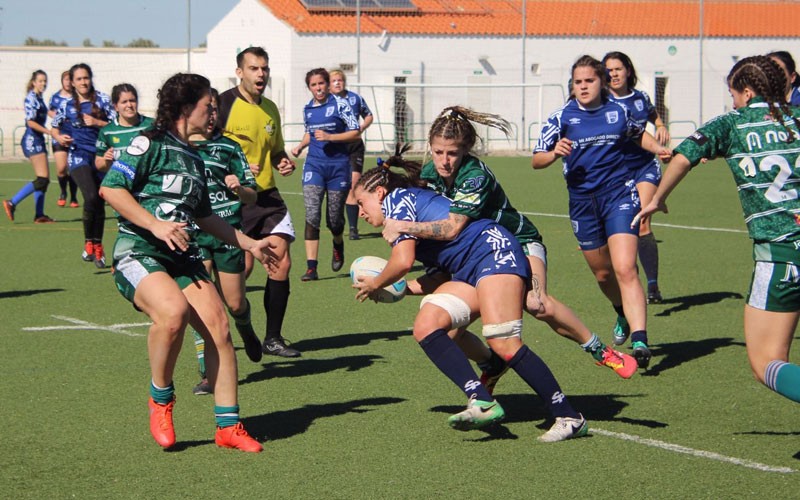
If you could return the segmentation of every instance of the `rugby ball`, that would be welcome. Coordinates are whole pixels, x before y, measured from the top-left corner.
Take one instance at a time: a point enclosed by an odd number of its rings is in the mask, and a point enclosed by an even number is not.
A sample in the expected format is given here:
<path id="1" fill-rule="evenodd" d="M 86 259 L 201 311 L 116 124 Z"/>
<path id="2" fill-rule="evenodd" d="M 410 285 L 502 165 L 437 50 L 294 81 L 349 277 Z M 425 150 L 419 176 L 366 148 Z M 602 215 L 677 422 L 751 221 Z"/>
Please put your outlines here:
<path id="1" fill-rule="evenodd" d="M 350 269 L 350 276 L 353 283 L 357 282 L 359 277 L 370 277 L 379 275 L 386 265 L 388 260 L 374 256 L 362 256 L 354 260 Z M 378 291 L 377 296 L 377 301 L 384 303 L 394 303 L 400 301 L 405 295 L 407 289 L 406 278 L 401 278 L 400 280 Z"/>

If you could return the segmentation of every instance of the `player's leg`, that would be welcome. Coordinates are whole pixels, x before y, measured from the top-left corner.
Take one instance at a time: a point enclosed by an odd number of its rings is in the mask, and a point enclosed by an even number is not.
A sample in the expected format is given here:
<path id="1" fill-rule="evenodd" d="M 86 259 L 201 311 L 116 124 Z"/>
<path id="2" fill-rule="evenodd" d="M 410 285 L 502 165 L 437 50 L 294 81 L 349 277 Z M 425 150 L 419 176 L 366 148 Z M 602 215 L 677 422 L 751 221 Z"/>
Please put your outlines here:
<path id="1" fill-rule="evenodd" d="M 609 236 L 608 248 L 615 275 L 618 282 L 625 315 L 631 330 L 631 346 L 639 367 L 646 368 L 649 364 L 651 355 L 648 346 L 646 304 L 645 294 L 639 279 L 637 263 L 638 243 L 638 236 L 624 233 L 617 233 Z"/>
<path id="2" fill-rule="evenodd" d="M 132 298 L 135 305 L 147 315 L 153 323 L 150 327 L 148 337 L 148 354 L 151 370 L 150 399 L 148 404 L 150 409 L 150 432 L 160 446 L 167 448 L 175 444 L 175 436 L 172 415 L 175 400 L 174 393 L 173 375 L 185 329 L 189 318 L 189 305 L 174 279 L 164 271 L 150 273 L 137 284 Z M 127 258 L 118 266 L 115 278 L 118 286 L 126 281 L 127 276 L 136 277 L 145 270 L 144 266 Z"/>
<path id="3" fill-rule="evenodd" d="M 325 188 L 321 185 L 304 182 L 303 189 L 303 194 L 305 210 L 305 228 L 304 232 L 305 248 L 307 264 L 307 269 L 300 281 L 311 281 L 318 280 L 317 265 L 318 267 L 318 253 L 319 245 L 322 204 L 325 192 Z"/>
<path id="4" fill-rule="evenodd" d="M 230 313 L 234 320 L 234 325 L 243 341 L 248 358 L 255 363 L 262 359 L 262 345 L 252 325 L 250 304 L 246 297 L 244 272 L 224 272 L 218 269 L 217 276 L 217 284 Z M 242 251 L 235 249 L 240 253 Z"/>
<path id="5" fill-rule="evenodd" d="M 198 363 L 198 370 L 201 378 L 198 384 L 194 387 L 192 391 L 194 395 L 203 395 L 213 393 L 213 388 L 207 379 L 205 359 L 205 341 L 201 335 L 193 328 L 191 330 L 195 349 L 195 353 Z M 212 250 L 201 245 L 200 248 L 200 254 L 203 259 L 203 266 L 210 277 L 213 272 Z"/>
<path id="6" fill-rule="evenodd" d="M 552 429 L 542 436 L 541 440 L 550 442 L 585 435 L 588 429 L 585 419 L 573 409 L 546 363 L 521 341 L 522 324 L 522 306 L 525 296 L 526 285 L 520 276 L 509 274 L 484 276 L 479 282 L 476 290 L 479 298 L 483 332 L 491 348 L 507 361 L 509 365 L 540 397 L 556 421 Z"/>
<path id="7" fill-rule="evenodd" d="M 349 227 L 349 240 L 355 240 L 361 239 L 358 232 L 358 218 L 359 210 L 352 188 L 360 180 L 363 170 L 365 151 L 365 146 L 363 141 L 359 141 L 359 146 L 352 149 L 350 155 L 351 181 L 351 188 L 348 193 L 345 206 Z"/>
<path id="8" fill-rule="evenodd" d="M 58 206 L 62 207 L 66 206 L 67 200 L 67 189 L 71 179 L 68 174 L 67 165 L 67 151 L 55 142 L 53 144 L 53 155 L 56 166 L 57 178 L 60 190 L 58 202 Z M 77 190 L 77 185 L 75 187 Z"/>
<path id="9" fill-rule="evenodd" d="M 647 280 L 647 299 L 648 303 L 660 303 L 663 299 L 658 284 L 659 255 L 657 242 L 651 228 L 651 217 L 646 217 L 640 220 L 638 247 L 639 258 Z M 652 199 L 657 189 L 657 184 L 644 181 L 636 184 L 641 202 L 641 206 L 647 206 Z M 655 168 L 659 168 L 657 164 Z"/>
<path id="10" fill-rule="evenodd" d="M 266 313 L 266 332 L 262 347 L 263 353 L 286 357 L 300 357 L 301 353 L 297 349 L 287 346 L 286 341 L 282 335 L 282 326 L 287 308 L 290 291 L 289 280 L 289 275 L 291 268 L 291 259 L 289 249 L 290 242 L 294 235 L 279 233 L 268 236 L 270 243 L 274 246 L 273 250 L 278 257 L 277 269 L 267 270 L 268 278 L 265 287 L 263 302 Z"/>
<path id="11" fill-rule="evenodd" d="M 230 335 L 227 315 L 222 301 L 214 285 L 209 281 L 197 280 L 182 290 L 190 306 L 190 322 L 206 342 L 206 363 L 209 382 L 214 390 L 214 410 L 217 429 L 215 440 L 218 446 L 238 449 L 251 452 L 259 452 L 263 449 L 260 444 L 249 436 L 240 423 L 238 400 L 238 371 L 235 353 Z"/>
<path id="12" fill-rule="evenodd" d="M 343 234 L 345 226 L 345 203 L 349 190 L 331 190 L 330 187 L 327 191 L 328 200 L 327 201 L 326 224 L 332 234 L 333 240 L 332 245 L 333 247 L 331 265 L 332 271 L 336 272 L 340 271 L 344 264 L 344 249 Z"/>
<path id="13" fill-rule="evenodd" d="M 800 315 L 800 283 L 797 277 L 799 273 L 797 266 L 789 263 L 767 262 L 760 261 L 755 263 L 750 289 L 744 314 L 744 329 L 748 358 L 755 378 L 772 390 L 793 401 L 800 402 L 800 366 L 789 362 L 789 353 Z"/>
<path id="14" fill-rule="evenodd" d="M 33 155 L 29 158 L 33 167 L 35 178 L 34 183 L 34 192 L 35 214 L 34 221 L 38 223 L 44 223 L 53 222 L 53 219 L 44 214 L 45 196 L 50 182 L 49 177 L 49 165 L 46 151 L 38 154 Z"/>
<path id="15" fill-rule="evenodd" d="M 426 296 L 421 303 L 420 310 L 415 319 L 413 331 L 414 338 L 434 365 L 457 386 L 462 390 L 469 400 L 467 409 L 449 418 L 451 427 L 461 430 L 466 430 L 482 427 L 503 418 L 504 412 L 478 378 L 464 353 L 448 335 L 448 330 L 462 328 L 469 324 L 474 314 L 478 312 L 479 306 L 474 288 L 465 283 L 451 281 L 440 286 L 435 293 Z"/>

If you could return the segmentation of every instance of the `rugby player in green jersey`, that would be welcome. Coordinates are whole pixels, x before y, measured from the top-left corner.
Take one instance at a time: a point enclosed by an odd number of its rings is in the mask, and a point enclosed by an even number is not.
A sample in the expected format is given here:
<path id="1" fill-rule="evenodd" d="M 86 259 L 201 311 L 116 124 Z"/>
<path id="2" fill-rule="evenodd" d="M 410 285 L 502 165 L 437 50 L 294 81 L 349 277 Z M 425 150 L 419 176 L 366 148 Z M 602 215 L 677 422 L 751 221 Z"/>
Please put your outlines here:
<path id="1" fill-rule="evenodd" d="M 692 168 L 706 158 L 724 157 L 734 177 L 750 237 L 754 243 L 753 255 L 755 263 L 744 313 L 744 329 L 747 354 L 753 374 L 757 380 L 779 394 L 800 403 L 800 366 L 788 362 L 789 352 L 800 314 L 800 200 L 797 187 L 800 177 L 800 108 L 789 106 L 785 99 L 786 75 L 773 60 L 764 55 L 744 58 L 735 64 L 727 78 L 735 109 L 708 122 L 678 146 L 653 200 L 636 217 L 645 217 L 657 211 L 667 212 L 666 198 Z"/>
<path id="2" fill-rule="evenodd" d="M 244 430 L 239 418 L 237 365 L 226 312 L 221 298 L 204 267 L 195 236 L 198 228 L 219 238 L 227 243 L 249 251 L 263 263 L 275 257 L 267 240 L 252 240 L 213 213 L 207 188 L 203 161 L 188 141 L 191 135 L 206 132 L 211 114 L 210 84 L 206 78 L 196 74 L 176 74 L 166 81 L 160 90 L 157 114 L 153 127 L 133 140 L 113 163 L 102 184 L 101 195 L 119 214 L 119 231 L 113 254 L 114 279 L 119 292 L 153 320 L 147 340 L 151 372 L 149 407 L 151 434 L 160 446 L 170 449 L 176 441 L 172 417 L 175 402 L 173 375 L 187 323 L 205 338 L 207 375 L 214 392 L 214 410 L 217 429 L 215 439 L 217 446 L 252 452 L 261 452 L 263 447 Z"/>
<path id="3" fill-rule="evenodd" d="M 154 119 L 138 114 L 138 93 L 133 85 L 125 83 L 113 86 L 111 96 L 111 101 L 117 113 L 116 117 L 100 130 L 96 143 L 95 167 L 102 172 L 107 172 L 112 163 L 134 138 L 152 125 Z"/>

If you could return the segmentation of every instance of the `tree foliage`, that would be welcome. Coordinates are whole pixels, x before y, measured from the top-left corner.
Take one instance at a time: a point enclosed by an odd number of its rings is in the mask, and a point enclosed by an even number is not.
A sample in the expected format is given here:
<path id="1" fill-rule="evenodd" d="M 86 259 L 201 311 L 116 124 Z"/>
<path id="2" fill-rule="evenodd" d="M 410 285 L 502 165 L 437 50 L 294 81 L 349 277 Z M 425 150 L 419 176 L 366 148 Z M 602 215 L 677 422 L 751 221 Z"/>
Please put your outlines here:
<path id="1" fill-rule="evenodd" d="M 134 48 L 157 48 L 160 46 L 153 41 L 149 39 L 141 38 L 137 38 L 128 43 L 125 47 Z"/>
<path id="2" fill-rule="evenodd" d="M 51 39 L 38 39 L 30 36 L 25 39 L 24 44 L 26 46 L 67 46 L 67 43 L 65 41 L 57 42 Z"/>

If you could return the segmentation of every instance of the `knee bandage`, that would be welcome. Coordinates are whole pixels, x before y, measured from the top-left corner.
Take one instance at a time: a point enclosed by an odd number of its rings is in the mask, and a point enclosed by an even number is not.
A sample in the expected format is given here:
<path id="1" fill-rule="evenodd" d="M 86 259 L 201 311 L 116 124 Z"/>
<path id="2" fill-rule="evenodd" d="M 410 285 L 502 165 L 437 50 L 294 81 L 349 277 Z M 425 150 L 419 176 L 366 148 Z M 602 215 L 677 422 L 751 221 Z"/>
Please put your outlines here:
<path id="1" fill-rule="evenodd" d="M 487 324 L 483 326 L 482 334 L 486 339 L 520 337 L 522 330 L 522 319 L 514 320 L 498 324 Z"/>
<path id="2" fill-rule="evenodd" d="M 304 235 L 306 240 L 320 240 L 320 229 L 311 225 L 307 222 L 306 222 Z"/>
<path id="3" fill-rule="evenodd" d="M 442 293 L 428 295 L 421 300 L 420 309 L 426 304 L 430 303 L 445 310 L 450 315 L 451 321 L 451 329 L 460 328 L 469 325 L 470 321 L 470 308 L 467 303 L 460 298 L 451 294 Z"/>
<path id="4" fill-rule="evenodd" d="M 32 182 L 33 186 L 36 191 L 46 192 L 48 186 L 50 182 L 49 178 L 45 177 L 38 177 Z"/>

